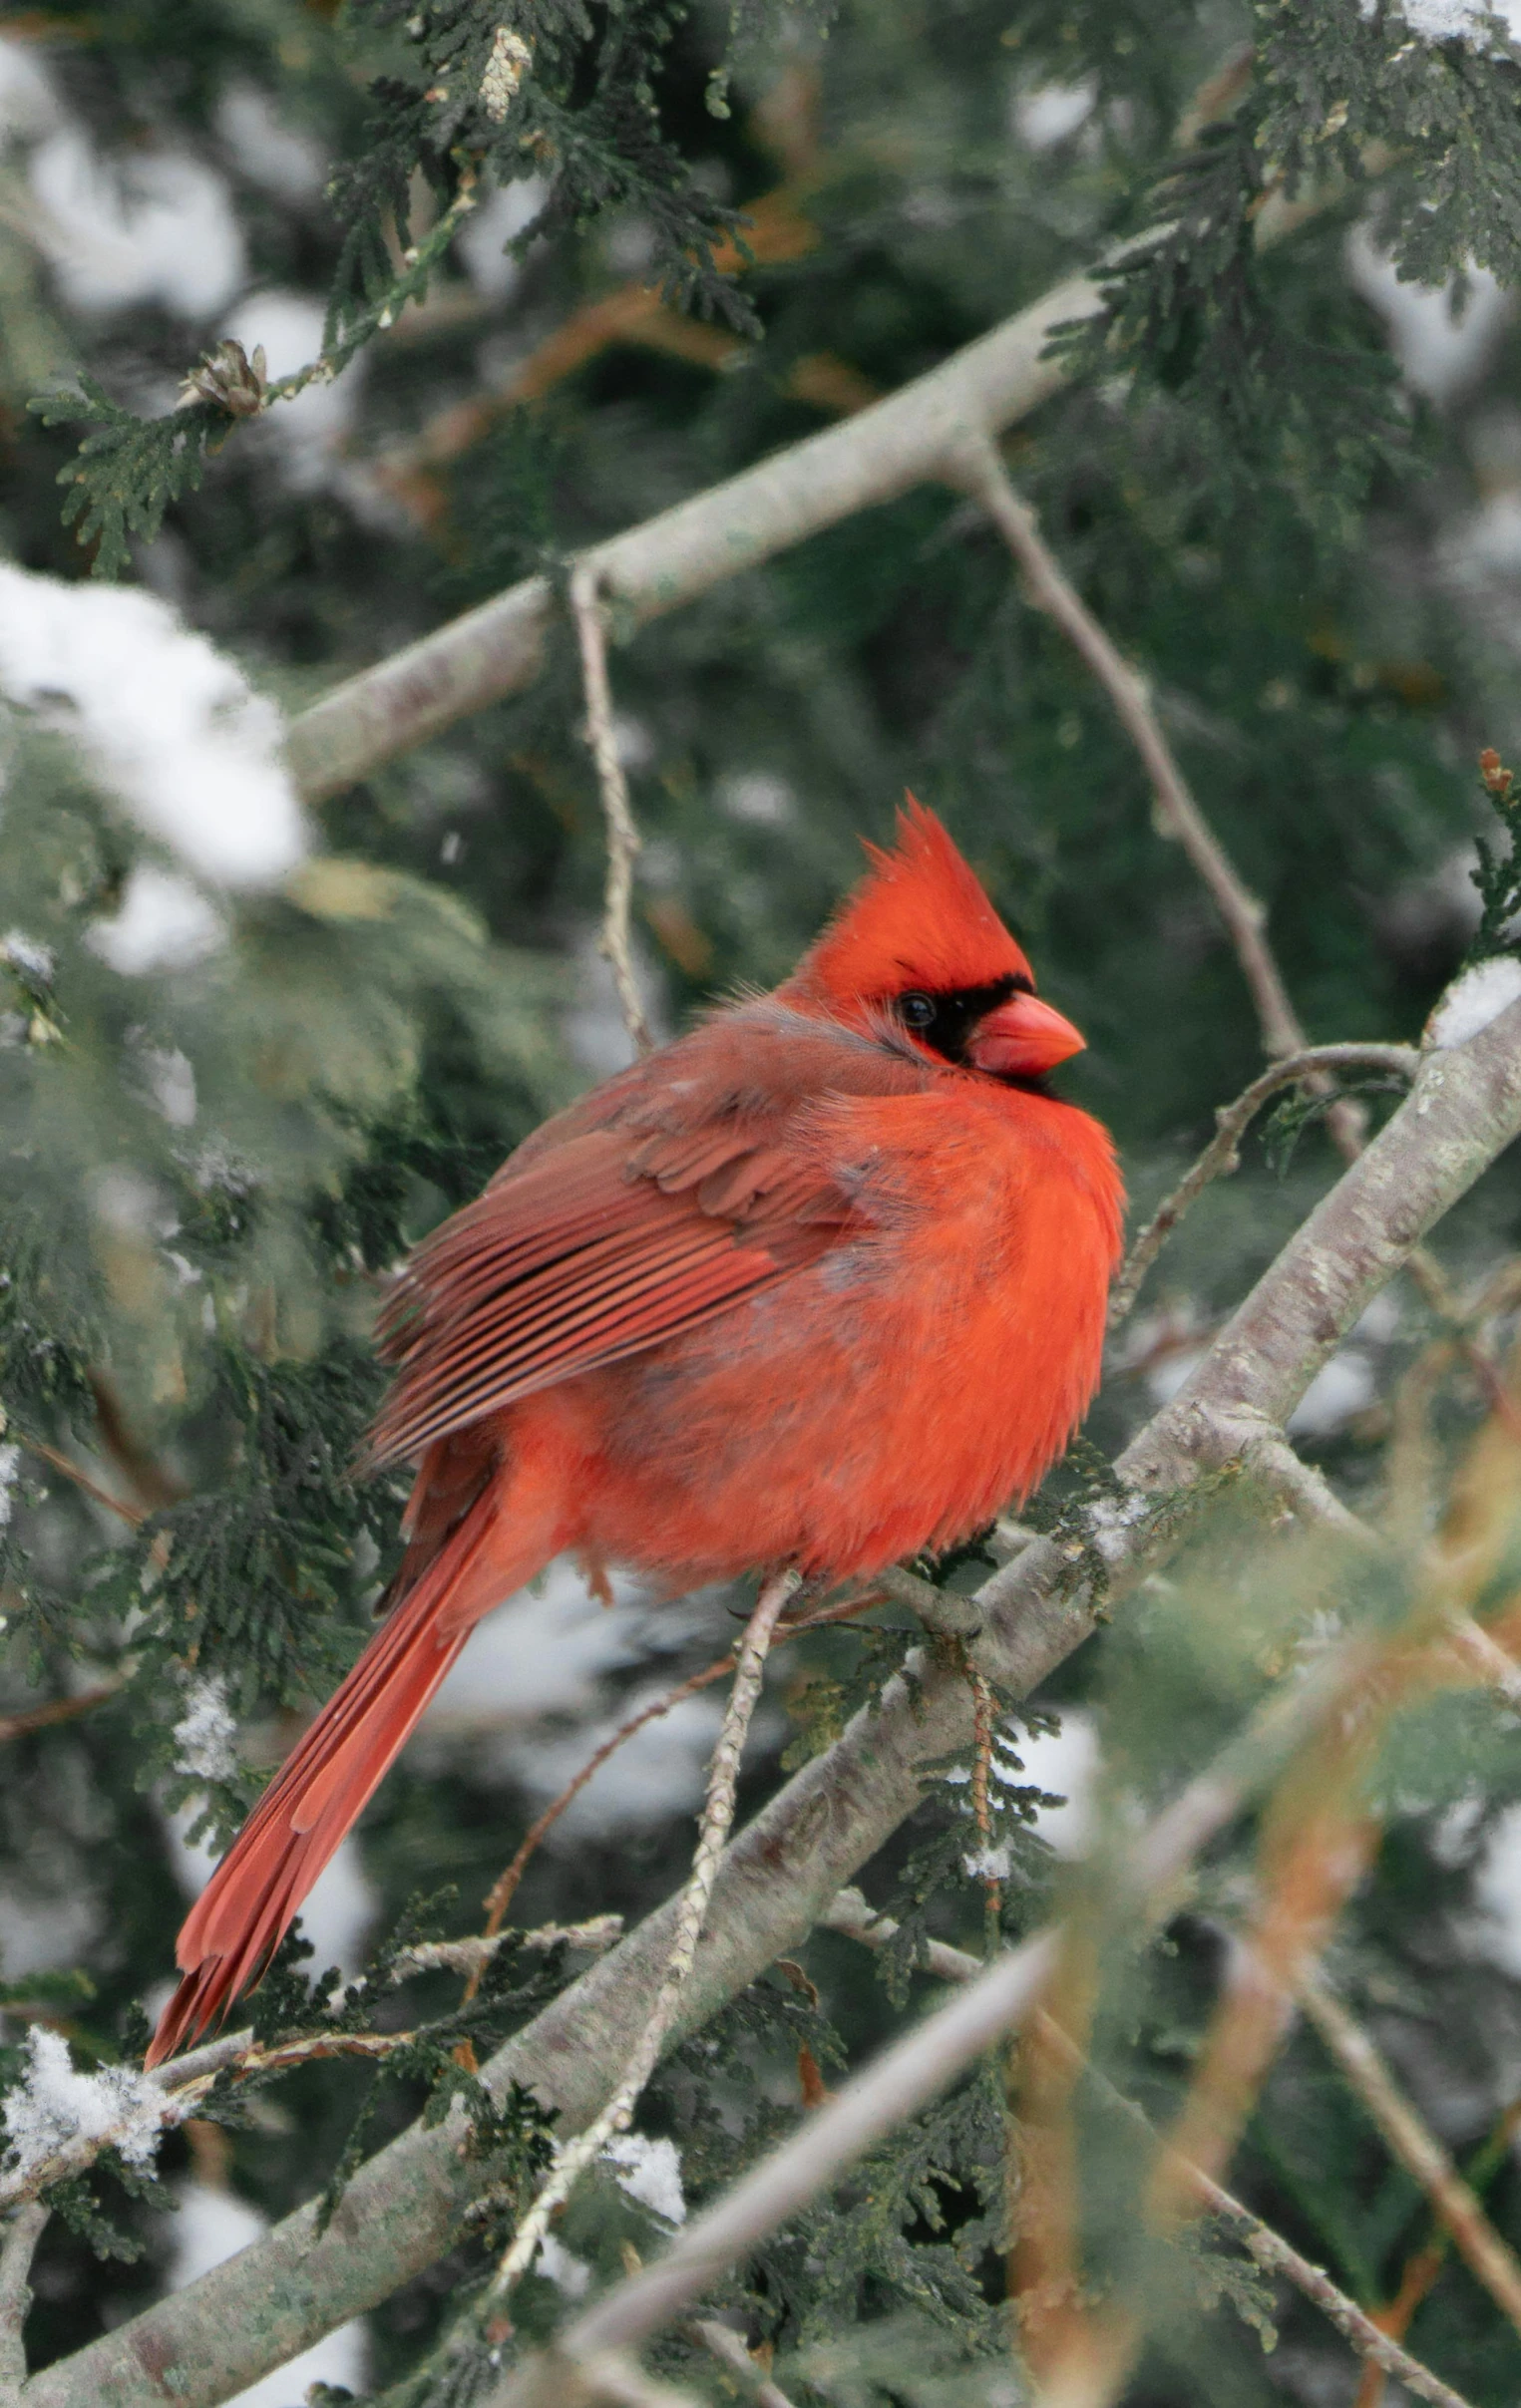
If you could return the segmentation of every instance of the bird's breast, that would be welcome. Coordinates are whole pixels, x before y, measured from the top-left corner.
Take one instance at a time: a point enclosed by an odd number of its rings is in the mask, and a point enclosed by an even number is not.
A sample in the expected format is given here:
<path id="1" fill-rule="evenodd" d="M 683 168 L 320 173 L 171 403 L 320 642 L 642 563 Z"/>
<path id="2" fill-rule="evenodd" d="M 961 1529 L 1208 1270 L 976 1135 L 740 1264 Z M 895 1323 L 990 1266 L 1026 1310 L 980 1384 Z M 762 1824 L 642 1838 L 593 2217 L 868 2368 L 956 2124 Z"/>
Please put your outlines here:
<path id="1" fill-rule="evenodd" d="M 843 1577 L 965 1536 L 1037 1482 L 1080 1418 L 1098 1378 L 1107 1287 L 1118 1235 L 1118 1189 L 1103 1132 L 1073 1113 L 1099 1143 L 1087 1151 L 1059 1142 L 1063 1124 L 1034 1120 L 1031 1128 L 972 1120 L 914 1128 L 912 1145 L 864 1132 L 831 1166 L 861 1203 L 860 1227 L 820 1259 L 702 1326 L 594 1376 L 603 1454 L 590 1490 L 593 1543 L 602 1554 L 687 1583 L 786 1558 Z"/>

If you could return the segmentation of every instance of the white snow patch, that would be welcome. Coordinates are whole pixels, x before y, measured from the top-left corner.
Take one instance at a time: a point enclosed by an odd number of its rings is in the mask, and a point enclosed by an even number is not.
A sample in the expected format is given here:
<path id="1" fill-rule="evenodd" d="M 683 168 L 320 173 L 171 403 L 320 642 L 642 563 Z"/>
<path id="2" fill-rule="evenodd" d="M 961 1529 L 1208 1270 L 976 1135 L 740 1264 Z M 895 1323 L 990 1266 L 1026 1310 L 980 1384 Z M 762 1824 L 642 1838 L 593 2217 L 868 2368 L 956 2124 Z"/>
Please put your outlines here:
<path id="1" fill-rule="evenodd" d="M 567 1558 L 555 1562 L 535 1589 L 523 1590 L 478 1625 L 426 1713 L 422 1729 L 440 1737 L 457 1732 L 514 1730 L 551 1716 L 582 1716 L 596 1709 L 598 1683 L 604 1674 L 636 1663 L 644 1651 L 641 1640 L 644 1617 L 633 1582 L 614 1578 L 615 1605 L 609 1610 L 591 1596 L 575 1566 Z"/>
<path id="2" fill-rule="evenodd" d="M 104 312 L 156 302 L 181 317 L 199 321 L 224 306 L 244 280 L 246 251 L 224 178 L 188 152 L 163 149 L 129 153 L 110 162 L 102 158 L 81 126 L 67 123 L 39 144 L 31 156 L 30 182 L 38 207 L 30 228 L 53 267 L 66 302 L 83 311 Z"/>
<path id="3" fill-rule="evenodd" d="M 314 197 L 321 192 L 325 172 L 324 152 L 312 136 L 282 123 L 271 96 L 253 82 L 237 81 L 228 86 L 217 105 L 216 126 L 237 167 L 250 180 L 279 197 L 294 201 Z"/>
<path id="4" fill-rule="evenodd" d="M 1488 7 L 1473 0 L 1399 0 L 1399 12 L 1412 33 L 1432 43 L 1460 39 L 1487 47 L 1490 39 L 1484 20 L 1489 13 L 1499 17 L 1514 35 L 1521 23 L 1521 0 L 1491 0 Z M 1359 0 L 1363 17 L 1373 15 L 1373 0 Z"/>
<path id="5" fill-rule="evenodd" d="M 515 290 L 523 271 L 519 260 L 507 253 L 505 246 L 525 230 L 544 207 L 550 187 L 542 177 L 530 176 L 496 188 L 467 218 L 454 243 L 471 282 L 484 300 L 505 301 Z"/>
<path id="6" fill-rule="evenodd" d="M 159 969 L 185 967 L 209 955 L 223 942 L 226 932 L 223 920 L 206 896 L 187 878 L 145 861 L 131 871 L 116 916 L 95 921 L 86 932 L 86 942 L 113 970 L 128 977 Z"/>
<path id="7" fill-rule="evenodd" d="M 555 1845 L 580 1838 L 606 1838 L 622 1832 L 657 1824 L 688 1811 L 701 1797 L 707 1764 L 721 1724 L 722 1708 L 709 1697 L 685 1699 L 662 1718 L 650 1721 L 623 1743 L 576 1796 L 555 1827 Z M 547 1802 L 562 1791 L 599 1745 L 645 1703 L 664 1691 L 664 1682 L 630 1692 L 607 1718 L 564 1736 L 519 1744 L 504 1751 L 504 1763 L 532 1793 Z"/>
<path id="8" fill-rule="evenodd" d="M 1013 131 L 1029 149 L 1039 152 L 1052 148 L 1072 135 L 1090 116 L 1097 98 L 1097 83 L 1090 78 L 1074 85 L 1046 85 L 1017 92 L 1010 107 Z"/>
<path id="9" fill-rule="evenodd" d="M 1423 1043 L 1429 1048 L 1443 1050 L 1464 1044 L 1477 1035 L 1521 996 L 1521 960 L 1506 954 L 1477 962 L 1458 976 L 1443 995 L 1428 1020 Z"/>
<path id="10" fill-rule="evenodd" d="M 666 2137 L 652 2139 L 632 2131 L 608 2141 L 601 2154 L 614 2167 L 617 2184 L 628 2196 L 671 2225 L 681 2225 L 688 2214 L 681 2181 L 681 2159 L 674 2143 Z"/>
<path id="11" fill-rule="evenodd" d="M 266 2219 L 229 2191 L 190 2180 L 179 2187 L 180 2211 L 174 2222 L 175 2244 L 169 2272 L 169 2288 L 184 2288 L 261 2237 L 267 2229 Z M 366 2377 L 364 2327 L 356 2320 L 326 2335 L 305 2352 L 228 2400 L 225 2408 L 295 2408 L 317 2381 L 361 2391 Z"/>
<path id="12" fill-rule="evenodd" d="M 1496 1819 L 1474 1870 L 1473 1889 L 1481 1919 L 1470 1934 L 1477 1952 L 1515 1978 L 1521 1979 L 1521 1805 L 1510 1807 Z"/>
<path id="13" fill-rule="evenodd" d="M 1094 1796 L 1100 1769 L 1100 1748 L 1093 1719 L 1076 1709 L 1062 1713 L 1060 1730 L 1053 1734 L 1011 1734 L 1011 1744 L 1024 1765 L 1021 1781 L 1063 1799 L 1061 1806 L 1037 1810 L 1035 1829 L 1060 1858 L 1076 1860 L 1085 1854 L 1094 1828 Z"/>
<path id="14" fill-rule="evenodd" d="M 152 2078 L 127 2067 L 105 2066 L 90 2074 L 74 2068 L 67 2040 L 60 2033 L 34 2023 L 26 2033 L 30 2063 L 21 2085 L 7 2096 L 2 2113 L 9 2144 L 8 2172 L 26 2179 L 62 2148 L 76 2140 L 100 2141 L 109 2136 L 127 2164 L 146 2167 L 154 2158 L 167 2104 L 165 2091 Z"/>
<path id="15" fill-rule="evenodd" d="M 21 929 L 13 927 L 0 940 L 0 958 L 42 984 L 50 983 L 55 973 L 56 958 L 52 948 L 42 941 L 31 938 Z"/>
<path id="16" fill-rule="evenodd" d="M 536 2269 L 557 2285 L 568 2298 L 574 2300 L 583 2297 L 589 2286 L 591 2271 L 589 2264 L 569 2250 L 552 2233 L 542 2240 Z"/>
<path id="17" fill-rule="evenodd" d="M 49 77 L 31 44 L 0 35 L 0 147 L 15 141 L 32 141 L 55 130 L 62 119 L 58 101 Z"/>
<path id="18" fill-rule="evenodd" d="M 14 1511 L 16 1486 L 22 1455 L 20 1445 L 13 1443 L 0 1444 L 0 1530 L 9 1524 Z"/>
<path id="19" fill-rule="evenodd" d="M 163 1117 L 175 1128 L 188 1128 L 193 1126 L 197 1113 L 197 1093 L 193 1066 L 180 1048 L 143 1047 L 141 1058 L 151 1094 Z"/>
<path id="20" fill-rule="evenodd" d="M 1385 320 L 1391 346 L 1407 384 L 1440 406 L 1477 376 L 1512 312 L 1513 301 L 1489 270 L 1469 268 L 1462 308 L 1456 308 L 1456 278 L 1437 288 L 1399 279 L 1390 256 L 1376 247 L 1365 227 L 1359 226 L 1347 237 L 1346 258 L 1351 284 Z"/>
<path id="21" fill-rule="evenodd" d="M 1376 1391 L 1373 1370 L 1365 1355 L 1354 1349 L 1343 1349 L 1332 1355 L 1313 1380 L 1287 1424 L 1290 1436 L 1317 1438 L 1329 1437 L 1372 1403 Z"/>
<path id="22" fill-rule="evenodd" d="M 962 1858 L 963 1871 L 968 1878 L 986 1881 L 1001 1881 L 1007 1879 L 1011 1870 L 1011 1855 L 1008 1846 L 985 1846 Z"/>
<path id="23" fill-rule="evenodd" d="M 303 818 L 280 755 L 283 727 L 276 705 L 253 692 L 241 670 L 199 634 L 185 626 L 166 603 L 140 589 L 54 579 L 0 562 L 0 692 L 73 735 L 98 774 L 148 834 L 165 842 L 199 875 L 231 888 L 272 884 L 300 860 L 308 847 Z"/>
<path id="24" fill-rule="evenodd" d="M 1170 1402 L 1178 1394 L 1203 1358 L 1206 1350 L 1203 1346 L 1189 1346 L 1185 1345 L 1165 1354 L 1148 1368 L 1145 1374 L 1145 1384 L 1155 1406 L 1160 1407 Z"/>
<path id="25" fill-rule="evenodd" d="M 192 1683 L 187 1693 L 186 1710 L 173 1732 L 177 1770 L 205 1781 L 230 1779 L 236 1768 L 234 1745 L 236 1727 L 227 1705 L 224 1683 L 205 1677 Z"/>
<path id="26" fill-rule="evenodd" d="M 1127 1535 L 1146 1519 L 1149 1501 L 1137 1493 L 1121 1498 L 1102 1497 L 1092 1500 L 1086 1509 L 1085 1517 L 1094 1548 L 1108 1564 L 1122 1561 L 1128 1552 Z"/>
<path id="27" fill-rule="evenodd" d="M 714 798 L 718 809 L 726 816 L 742 824 L 770 827 L 787 825 L 795 817 L 796 801 L 794 789 L 781 777 L 765 772 L 728 773 L 717 781 Z"/>

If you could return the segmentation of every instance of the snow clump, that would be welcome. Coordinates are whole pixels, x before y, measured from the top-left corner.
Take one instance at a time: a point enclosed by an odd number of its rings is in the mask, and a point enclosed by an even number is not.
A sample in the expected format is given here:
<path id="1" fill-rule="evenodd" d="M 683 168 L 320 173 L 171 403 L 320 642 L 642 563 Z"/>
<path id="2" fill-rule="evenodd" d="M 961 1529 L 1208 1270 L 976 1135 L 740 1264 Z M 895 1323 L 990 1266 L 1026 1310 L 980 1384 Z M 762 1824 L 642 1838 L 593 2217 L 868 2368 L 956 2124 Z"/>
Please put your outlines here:
<path id="1" fill-rule="evenodd" d="M 123 2066 L 104 2066 L 94 2073 L 81 2073 L 73 2064 L 64 2035 L 33 2023 L 27 2034 L 30 2063 L 21 2086 L 5 2098 L 2 2114 L 10 2146 L 8 2173 L 23 2180 L 31 2178 L 65 2147 L 76 2141 L 111 2143 L 128 2164 L 145 2168 L 153 2159 L 168 2103 L 164 2092 L 152 2078 Z"/>
<path id="2" fill-rule="evenodd" d="M 1439 1001 L 1428 1022 L 1424 1040 L 1429 1049 L 1444 1050 L 1464 1044 L 1477 1035 L 1521 996 L 1521 961 L 1510 955 L 1500 955 L 1475 963 L 1456 978 Z"/>
<path id="3" fill-rule="evenodd" d="M 275 883 L 308 850 L 302 813 L 280 756 L 282 722 L 275 704 L 253 692 L 241 670 L 158 598 L 139 589 L 57 580 L 0 562 L 0 694 L 74 736 L 92 769 L 147 834 L 168 846 L 196 877 L 230 888 L 261 888 Z"/>
<path id="4" fill-rule="evenodd" d="M 177 1771 L 204 1781 L 226 1781 L 237 1770 L 234 1749 L 235 1723 L 228 1709 L 223 1683 L 205 1677 L 193 1683 L 187 1693 L 186 1710 L 173 1732 Z"/>
<path id="5" fill-rule="evenodd" d="M 673 2226 L 685 2222 L 687 2211 L 681 2180 L 681 2161 L 674 2143 L 667 2138 L 651 2139 L 635 2132 L 613 2138 L 604 2146 L 603 2157 L 613 2166 L 616 2180 L 625 2194 Z"/>

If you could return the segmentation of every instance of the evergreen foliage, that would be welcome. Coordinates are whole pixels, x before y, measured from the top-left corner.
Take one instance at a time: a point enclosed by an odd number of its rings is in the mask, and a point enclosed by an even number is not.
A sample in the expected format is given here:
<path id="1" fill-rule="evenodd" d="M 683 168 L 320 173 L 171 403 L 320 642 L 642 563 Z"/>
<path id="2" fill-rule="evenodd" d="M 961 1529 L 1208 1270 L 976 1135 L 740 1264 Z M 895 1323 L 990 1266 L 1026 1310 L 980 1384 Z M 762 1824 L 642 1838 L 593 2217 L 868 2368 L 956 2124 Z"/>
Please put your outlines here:
<path id="1" fill-rule="evenodd" d="M 1201 804 L 1253 890 L 1313 1037 L 1411 1037 L 1459 964 L 1512 946 L 1520 899 L 1513 848 L 1521 335 L 1505 316 L 1434 401 L 1389 335 L 1400 294 L 1348 273 L 1347 235 L 1366 227 L 1413 286 L 1519 276 L 1518 56 L 1499 17 L 1328 0 L 991 0 L 800 10 L 441 0 L 93 8 L 51 3 L 3 34 L 131 204 L 145 159 L 213 176 L 241 245 L 243 300 L 186 300 L 170 268 L 104 302 L 27 180 L 58 130 L 3 115 L 0 554 L 63 580 L 123 575 L 165 596 L 289 710 L 510 582 L 709 486 L 921 372 L 1074 271 L 1104 262 L 1105 313 L 1059 339 L 1074 380 L 1011 440 L 1010 468 L 1085 600 L 1146 675 Z M 219 1843 L 362 1640 L 395 1557 L 403 1485 L 350 1470 L 379 1386 L 368 1337 L 379 1281 L 571 1089 L 623 1056 L 591 952 L 603 859 L 570 644 L 557 636 L 543 680 L 324 806 L 299 860 L 239 886 L 206 876 L 47 693 L 7 704 L 0 820 L 0 2085 L 26 2100 L 28 2027 L 64 2032 L 83 2072 L 129 2064 L 171 1960 L 193 1839 Z M 1064 1083 L 1117 1129 L 1138 1206 L 1150 1205 L 1262 1059 L 1237 967 L 1102 696 L 957 499 L 929 488 L 815 537 L 614 648 L 610 674 L 642 834 L 635 934 L 668 1019 L 791 964 L 908 783 L 944 813 L 1092 1048 Z M 639 2134 L 674 2143 L 693 2212 L 936 1995 L 927 1942 L 976 1949 L 1071 1908 L 1097 1968 L 1090 2073 L 1077 2092 L 1079 2263 L 1095 2297 L 1154 2308 L 1128 2408 L 1343 2397 L 1345 2347 L 1214 2223 L 1164 2242 L 1144 2230 L 1149 2145 L 1113 2091 L 1165 2127 L 1187 2093 L 1284 1802 L 1224 1833 L 1155 1947 L 1104 1884 L 1138 1815 L 1166 1800 L 1333 1628 L 1391 1629 L 1412 1593 L 1321 1540 L 1288 1542 L 1251 1484 L 1229 1473 L 1155 1519 L 1171 1555 L 1026 1710 L 1000 1700 L 987 1784 L 949 1761 L 865 1883 L 899 1929 L 879 1955 L 824 1929 L 680 2045 L 640 2106 Z M 175 2256 L 167 2200 L 195 2172 L 275 2218 L 309 2197 L 335 2207 L 363 2154 L 458 2098 L 496 2186 L 449 2257 L 370 2316 L 366 2395 L 393 2408 L 463 2408 L 497 2378 L 481 2293 L 554 2137 L 527 2092 L 491 2103 L 479 2067 L 586 1961 L 570 1945 L 502 1948 L 475 1994 L 402 1952 L 480 1929 L 479 1898 L 604 1723 L 727 1644 L 733 1598 L 583 1620 L 553 1581 L 507 1685 L 431 1724 L 365 1818 L 372 1953 L 294 1940 L 248 2008 L 261 2047 L 386 2042 L 222 2080 L 149 2175 L 119 2156 L 52 2191 L 27 2340 L 37 2367 L 140 2309 Z M 980 2067 L 758 2251 L 717 2294 L 800 2408 L 940 2408 L 1026 2396 L 1003 2321 L 1018 2215 L 1019 2066 Z M 1433 1695 L 1392 1728 L 1358 1795 L 1383 1832 L 1330 1965 L 1518 2245 L 1521 2188 L 1504 2142 L 1521 2016 L 1511 1894 L 1521 1775 L 1514 1724 L 1470 1692 Z M 1300 1150 L 1211 1191 L 1163 1261 L 1076 1455 L 1025 1517 L 933 1576 L 963 1592 L 1031 1529 L 1054 1537 L 1075 1581 L 1103 1568 L 1113 1454 L 1335 1172 L 1325 1136 L 1299 1113 Z M 1230 2184 L 1367 2308 L 1384 2308 L 1431 2233 L 1428 2210 L 1310 2031 L 1294 2028 L 1254 2106 Z M 1340 1358 L 1352 1403 L 1296 1433 L 1344 1498 L 1425 1535 L 1487 1402 L 1428 1303 L 1401 1291 Z M 621 1791 L 534 1858 L 512 1915 L 525 1928 L 652 1907 L 690 1854 L 689 1738 L 673 1717 Z M 781 1653 L 746 1810 L 881 1696 L 921 1631 L 882 1603 Z M 577 2279 L 611 2283 L 671 2228 L 607 2163 L 577 2193 L 515 2304 L 510 2357 L 553 2333 Z M 1449 2254 L 1407 2340 L 1481 2408 L 1516 2397 L 1516 2335 Z M 1514 1172 L 1502 1168 L 1435 1240 L 1462 1294 L 1514 1259 Z M 205 944 L 124 969 L 108 938 L 148 875 L 191 888 Z M 1051 1810 L 1099 1733 L 1089 1872 Z M 287 373 L 259 363 L 260 313 L 296 294 L 312 342 Z M 717 2365 L 677 2332 L 650 2362 L 701 2398 L 730 2397 Z M 1268 251 L 1253 227 L 1331 176 L 1330 205 Z M 1448 1365 L 1415 1448 L 1410 1404 L 1441 1346 Z M 1518 1568 L 1507 1540 L 1476 1608 L 1498 1610 Z"/>

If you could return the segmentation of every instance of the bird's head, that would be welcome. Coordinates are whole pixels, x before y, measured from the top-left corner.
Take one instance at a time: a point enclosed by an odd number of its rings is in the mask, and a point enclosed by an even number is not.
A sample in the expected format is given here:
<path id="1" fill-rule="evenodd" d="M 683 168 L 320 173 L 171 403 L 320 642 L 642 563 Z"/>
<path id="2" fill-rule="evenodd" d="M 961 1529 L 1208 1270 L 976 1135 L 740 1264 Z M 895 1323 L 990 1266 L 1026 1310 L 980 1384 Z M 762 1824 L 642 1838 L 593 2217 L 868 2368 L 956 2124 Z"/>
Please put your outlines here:
<path id="1" fill-rule="evenodd" d="M 891 852 L 867 845 L 871 866 L 778 994 L 795 1008 L 824 1014 L 864 1030 L 879 1030 L 885 1021 L 927 1057 L 1016 1082 L 1039 1077 L 1084 1048 L 1085 1040 L 1067 1019 L 1035 996 L 1029 962 L 993 909 L 985 890 L 936 816 L 910 796 L 898 822 L 897 842 Z"/>

